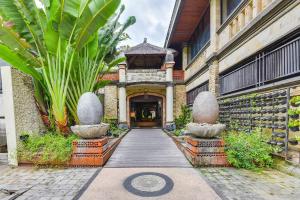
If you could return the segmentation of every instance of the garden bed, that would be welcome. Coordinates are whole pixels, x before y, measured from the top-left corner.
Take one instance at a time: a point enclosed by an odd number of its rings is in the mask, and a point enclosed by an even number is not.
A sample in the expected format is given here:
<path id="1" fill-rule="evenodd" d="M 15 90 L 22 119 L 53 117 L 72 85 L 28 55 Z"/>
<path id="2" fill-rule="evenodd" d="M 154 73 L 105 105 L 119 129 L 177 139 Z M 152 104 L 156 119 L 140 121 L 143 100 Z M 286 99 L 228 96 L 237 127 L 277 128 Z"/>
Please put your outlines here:
<path id="1" fill-rule="evenodd" d="M 99 147 L 98 152 L 91 153 L 85 152 L 79 154 L 77 149 L 76 151 L 73 145 L 81 141 L 85 141 L 75 138 L 68 141 L 69 145 L 65 146 L 67 153 L 61 155 L 66 157 L 65 159 L 59 158 L 61 159 L 51 159 L 41 153 L 35 154 L 27 159 L 26 160 L 26 156 L 18 156 L 19 161 L 19 165 L 35 165 L 40 166 L 63 167 L 96 167 L 103 166 L 107 161 L 110 157 L 122 139 L 129 131 L 128 129 L 122 133 L 117 138 L 112 136 L 106 137 L 107 142 L 104 150 L 103 148 L 101 152 L 101 147 Z M 23 149 L 19 149 L 20 152 Z M 95 151 L 95 147 L 93 147 Z M 30 154 L 30 152 L 27 153 Z"/>

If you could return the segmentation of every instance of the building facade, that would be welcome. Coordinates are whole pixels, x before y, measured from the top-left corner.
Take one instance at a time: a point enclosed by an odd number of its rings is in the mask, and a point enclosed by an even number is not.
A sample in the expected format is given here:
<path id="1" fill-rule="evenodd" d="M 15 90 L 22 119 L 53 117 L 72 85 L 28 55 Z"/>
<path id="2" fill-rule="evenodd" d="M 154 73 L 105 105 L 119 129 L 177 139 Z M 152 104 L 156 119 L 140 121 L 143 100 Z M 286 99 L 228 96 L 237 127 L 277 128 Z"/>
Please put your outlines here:
<path id="1" fill-rule="evenodd" d="M 211 91 L 218 97 L 220 108 L 220 116 L 219 121 L 226 124 L 228 128 L 248 132 L 259 129 L 270 138 L 268 143 L 279 147 L 277 154 L 289 161 L 300 163 L 299 155 L 300 149 L 300 143 L 291 143 L 300 137 L 298 122 L 300 117 L 292 118 L 290 112 L 298 112 L 299 110 L 293 101 L 300 98 L 300 0 L 205 0 L 201 1 L 191 0 L 176 0 L 176 2 L 164 47 L 174 49 L 180 53 L 175 60 L 182 65 L 184 72 L 184 80 L 186 91 L 187 104 L 192 105 L 197 95 L 203 91 Z"/>
<path id="2" fill-rule="evenodd" d="M 104 100 L 105 118 L 110 119 L 118 119 L 120 127 L 165 127 L 170 129 L 174 128 L 174 118 L 180 114 L 181 105 L 186 105 L 186 99 L 184 81 L 184 74 L 180 67 L 177 67 L 173 57 L 177 57 L 177 52 L 171 49 L 159 47 L 149 44 L 145 38 L 144 42 L 125 51 L 124 54 L 126 61 L 118 65 L 118 71 L 104 75 L 103 79 L 113 81 L 103 89 L 100 93 L 104 94 Z"/>
<path id="3" fill-rule="evenodd" d="M 174 10 L 165 44 L 165 48 L 172 48 L 180 52 L 182 67 L 185 73 L 185 83 L 186 87 L 187 103 L 191 105 L 196 96 L 199 92 L 208 90 L 219 96 L 234 94 L 251 90 L 259 91 L 271 87 L 289 84 L 293 85 L 297 82 L 300 70 L 299 62 L 300 20 L 300 8 L 299 1 L 295 0 L 205 0 L 201 1 L 187 0 L 177 0 Z"/>

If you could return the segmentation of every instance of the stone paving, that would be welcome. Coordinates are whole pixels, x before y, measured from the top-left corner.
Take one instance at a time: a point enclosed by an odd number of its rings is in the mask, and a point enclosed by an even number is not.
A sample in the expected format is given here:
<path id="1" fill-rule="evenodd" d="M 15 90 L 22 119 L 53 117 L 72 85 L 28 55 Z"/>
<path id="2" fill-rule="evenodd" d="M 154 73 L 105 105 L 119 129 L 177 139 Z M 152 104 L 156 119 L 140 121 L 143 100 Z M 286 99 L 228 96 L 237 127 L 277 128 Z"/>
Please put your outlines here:
<path id="1" fill-rule="evenodd" d="M 200 173 L 204 179 L 206 179 L 209 184 L 217 193 L 222 199 L 227 200 L 285 200 L 300 200 L 300 179 L 281 172 L 280 171 L 271 169 L 260 172 L 255 172 L 251 171 L 232 168 L 199 168 Z"/>
<path id="2" fill-rule="evenodd" d="M 97 172 L 97 168 L 89 168 L 55 169 L 39 169 L 32 167 L 20 167 L 13 169 L 9 167 L 4 165 L 0 165 L 0 195 L 0 199 L 8 198 L 8 195 L 1 191 L 10 190 L 22 192 L 22 193 L 16 200 L 66 200 L 73 199 L 84 186 L 93 175 Z"/>

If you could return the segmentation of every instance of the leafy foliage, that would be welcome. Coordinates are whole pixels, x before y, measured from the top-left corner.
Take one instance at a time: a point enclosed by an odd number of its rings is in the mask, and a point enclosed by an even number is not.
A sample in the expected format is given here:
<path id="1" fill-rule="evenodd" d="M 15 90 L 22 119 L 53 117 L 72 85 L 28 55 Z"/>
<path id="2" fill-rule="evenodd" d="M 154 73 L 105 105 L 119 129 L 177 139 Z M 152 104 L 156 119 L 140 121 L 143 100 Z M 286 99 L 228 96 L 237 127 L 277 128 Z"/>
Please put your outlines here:
<path id="1" fill-rule="evenodd" d="M 298 119 L 296 120 L 290 119 L 288 125 L 289 128 L 295 127 L 299 127 L 300 125 L 300 120 Z"/>
<path id="2" fill-rule="evenodd" d="M 94 92 L 100 87 L 104 86 L 106 82 L 101 81 L 101 77 L 113 66 L 125 60 L 122 58 L 115 59 L 116 47 L 118 43 L 128 37 L 124 32 L 129 26 L 135 23 L 135 18 L 130 16 L 124 24 L 118 23 L 119 18 L 125 8 L 122 6 L 119 13 L 115 15 L 121 1 L 119 0 L 70 0 L 66 1 L 52 0 L 39 0 L 41 5 L 37 6 L 35 0 L 1 0 L 0 5 L 0 57 L 21 71 L 33 77 L 35 88 L 35 97 L 42 115 L 49 115 L 49 119 L 53 114 L 55 123 L 59 131 L 64 132 L 68 132 L 68 114 L 70 113 L 75 121 L 78 122 L 76 110 L 79 97 L 85 92 Z"/>
<path id="3" fill-rule="evenodd" d="M 296 106 L 300 105 L 300 96 L 295 96 L 290 99 L 290 103 L 293 105 L 297 105 Z"/>
<path id="4" fill-rule="evenodd" d="M 250 134 L 242 132 L 236 132 L 232 131 L 228 133 L 224 136 L 226 147 L 226 152 L 228 159 L 229 163 L 235 167 L 240 168 L 250 169 L 254 169 L 266 167 L 272 167 L 273 161 L 271 154 L 274 150 L 272 146 L 267 143 L 267 137 L 263 136 L 258 130 L 250 132 Z"/>
<path id="5" fill-rule="evenodd" d="M 109 124 L 110 125 L 109 130 L 109 131 L 112 135 L 112 136 L 116 137 L 120 137 L 118 136 L 126 130 L 124 129 L 122 129 L 118 127 L 118 119 L 110 118 L 106 118 L 105 117 L 104 122 Z"/>
<path id="6" fill-rule="evenodd" d="M 30 135 L 27 140 L 23 141 L 24 142 L 19 142 L 17 151 L 18 153 L 18 160 L 29 161 L 37 165 L 61 165 L 65 164 L 70 160 L 72 153 L 72 142 L 77 139 L 78 136 L 72 135 L 65 137 L 60 134 L 54 132 L 50 132 L 42 136 L 40 135 Z"/>
<path id="7" fill-rule="evenodd" d="M 184 129 L 189 122 L 191 122 L 192 117 L 192 113 L 191 109 L 187 106 L 186 105 L 182 105 L 181 108 L 181 113 L 175 120 L 176 129 Z"/>

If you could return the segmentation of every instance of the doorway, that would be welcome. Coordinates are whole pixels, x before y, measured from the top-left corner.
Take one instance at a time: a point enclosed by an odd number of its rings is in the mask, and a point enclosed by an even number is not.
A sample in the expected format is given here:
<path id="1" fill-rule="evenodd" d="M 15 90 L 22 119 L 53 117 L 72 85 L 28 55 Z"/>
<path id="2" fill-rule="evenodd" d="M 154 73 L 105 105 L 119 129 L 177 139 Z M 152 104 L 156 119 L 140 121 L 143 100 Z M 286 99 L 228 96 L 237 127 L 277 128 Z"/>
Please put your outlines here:
<path id="1" fill-rule="evenodd" d="M 129 113 L 130 117 L 130 126 L 133 128 L 142 128 L 149 127 L 147 128 L 156 127 L 162 127 L 162 119 L 163 119 L 162 115 L 163 101 L 161 97 L 150 95 L 139 95 L 141 96 L 132 97 L 130 100 L 130 109 Z"/>

